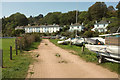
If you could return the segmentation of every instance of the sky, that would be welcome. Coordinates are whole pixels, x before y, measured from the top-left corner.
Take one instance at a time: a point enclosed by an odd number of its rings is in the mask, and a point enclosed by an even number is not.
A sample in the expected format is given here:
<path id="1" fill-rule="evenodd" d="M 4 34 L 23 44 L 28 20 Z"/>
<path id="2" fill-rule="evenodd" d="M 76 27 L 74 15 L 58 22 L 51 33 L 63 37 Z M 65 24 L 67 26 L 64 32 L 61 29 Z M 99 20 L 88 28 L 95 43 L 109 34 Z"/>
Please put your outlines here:
<path id="1" fill-rule="evenodd" d="M 76 10 L 83 11 L 87 11 L 89 7 L 93 5 L 95 2 L 3 2 L 1 3 L 0 4 L 2 4 L 2 15 L 0 15 L 0 18 L 4 16 L 7 17 L 14 13 L 19 12 L 26 15 L 27 17 L 32 16 L 38 16 L 39 14 L 43 14 L 45 16 L 47 13 L 52 12 L 57 12 L 55 11 L 64 13 L 66 12 Z M 110 6 L 111 5 L 115 8 L 118 3 L 119 2 L 105 2 L 107 6 Z"/>

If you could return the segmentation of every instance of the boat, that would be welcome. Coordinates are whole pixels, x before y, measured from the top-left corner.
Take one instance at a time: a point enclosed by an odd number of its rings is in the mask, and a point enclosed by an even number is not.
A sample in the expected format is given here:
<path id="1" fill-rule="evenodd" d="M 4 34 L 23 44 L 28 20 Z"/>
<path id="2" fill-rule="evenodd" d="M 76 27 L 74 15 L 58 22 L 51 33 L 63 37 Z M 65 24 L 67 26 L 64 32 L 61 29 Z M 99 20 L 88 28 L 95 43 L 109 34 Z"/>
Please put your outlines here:
<path id="1" fill-rule="evenodd" d="M 105 40 L 101 38 L 97 37 L 92 37 L 94 38 L 85 38 L 85 42 L 89 44 L 95 45 L 100 44 L 101 45 L 105 44 Z"/>
<path id="2" fill-rule="evenodd" d="M 114 62 L 119 63 L 120 63 L 120 52 L 119 54 L 120 48 L 120 41 L 119 43 L 120 37 L 120 33 L 113 33 L 111 34 L 107 34 L 101 35 L 99 36 L 104 36 L 105 38 L 105 45 L 97 45 L 85 44 L 85 47 L 92 51 L 96 52 L 97 54 L 99 64 L 100 63 L 104 62 L 105 60 Z"/>
<path id="3" fill-rule="evenodd" d="M 69 39 L 61 41 L 56 42 L 59 44 L 63 44 L 66 45 L 70 43 L 71 39 L 70 37 Z"/>
<path id="4" fill-rule="evenodd" d="M 84 42 L 84 38 L 77 37 L 71 40 L 71 41 L 73 45 L 82 46 L 85 41 Z"/>

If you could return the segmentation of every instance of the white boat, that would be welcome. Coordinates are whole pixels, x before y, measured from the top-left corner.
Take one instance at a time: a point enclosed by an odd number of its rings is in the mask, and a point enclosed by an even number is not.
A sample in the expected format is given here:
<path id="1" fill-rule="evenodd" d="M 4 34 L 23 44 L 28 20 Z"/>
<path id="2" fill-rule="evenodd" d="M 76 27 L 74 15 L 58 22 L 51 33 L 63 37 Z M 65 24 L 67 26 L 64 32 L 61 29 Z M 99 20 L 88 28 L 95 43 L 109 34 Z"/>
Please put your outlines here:
<path id="1" fill-rule="evenodd" d="M 120 46 L 106 45 L 94 45 L 86 44 L 85 47 L 92 51 L 96 52 L 97 54 L 98 59 L 98 63 L 101 63 L 105 61 L 105 60 L 114 62 L 119 63 L 120 63 L 120 55 L 119 50 L 120 52 Z"/>
<path id="2" fill-rule="evenodd" d="M 105 44 L 105 39 L 104 39 L 100 37 L 93 37 L 89 39 L 98 40 L 101 42 Z"/>
<path id="3" fill-rule="evenodd" d="M 120 54 L 119 52 L 120 50 L 120 46 L 106 45 L 94 45 L 86 44 L 85 47 L 92 51 L 94 51 L 106 53 L 106 52 L 116 54 L 116 55 Z"/>
<path id="4" fill-rule="evenodd" d="M 59 44 L 67 44 L 71 41 L 70 37 L 69 39 L 61 41 L 56 42 Z"/>
<path id="5" fill-rule="evenodd" d="M 100 63 L 104 62 L 104 60 L 108 60 L 109 61 L 120 63 L 120 52 L 119 51 L 120 51 L 120 46 L 118 46 L 119 45 L 119 42 L 117 42 L 117 41 L 119 41 L 120 38 L 119 37 L 120 37 L 120 33 L 105 34 L 105 35 L 100 35 L 100 36 L 105 36 L 107 39 L 106 41 L 108 40 L 109 41 L 109 43 L 106 43 L 106 45 L 90 45 L 90 44 L 87 44 L 84 46 L 89 49 L 88 49 L 97 53 L 98 61 Z M 114 40 L 117 40 L 116 43 L 115 42 Z M 119 39 L 117 40 L 117 38 Z M 113 42 L 115 43 L 113 44 Z M 112 42 L 112 41 L 114 41 Z"/>
<path id="6" fill-rule="evenodd" d="M 72 40 L 71 41 L 73 45 L 81 45 L 85 42 L 84 39 L 85 38 L 76 37 L 78 38 L 76 38 Z"/>

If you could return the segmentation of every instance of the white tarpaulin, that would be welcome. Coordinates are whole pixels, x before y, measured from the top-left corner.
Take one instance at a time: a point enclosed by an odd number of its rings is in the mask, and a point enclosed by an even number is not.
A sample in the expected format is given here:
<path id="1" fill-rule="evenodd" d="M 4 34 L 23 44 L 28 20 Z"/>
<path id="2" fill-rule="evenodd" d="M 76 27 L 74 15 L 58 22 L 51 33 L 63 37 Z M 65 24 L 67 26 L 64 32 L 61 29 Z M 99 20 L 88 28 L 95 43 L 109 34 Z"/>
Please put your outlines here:
<path id="1" fill-rule="evenodd" d="M 84 46 L 90 50 L 94 51 L 103 52 L 105 53 L 106 52 L 117 54 L 120 54 L 119 52 L 120 50 L 120 46 L 107 45 L 93 45 L 87 44 Z"/>

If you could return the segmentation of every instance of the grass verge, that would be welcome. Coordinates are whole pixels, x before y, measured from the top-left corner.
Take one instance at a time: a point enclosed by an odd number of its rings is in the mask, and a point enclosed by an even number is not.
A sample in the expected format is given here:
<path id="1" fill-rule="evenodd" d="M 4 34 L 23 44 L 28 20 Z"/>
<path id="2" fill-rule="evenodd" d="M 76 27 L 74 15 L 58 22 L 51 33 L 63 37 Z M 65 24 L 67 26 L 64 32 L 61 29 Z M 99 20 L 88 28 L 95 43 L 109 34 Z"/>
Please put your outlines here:
<path id="1" fill-rule="evenodd" d="M 27 52 L 20 53 L 19 49 L 18 51 L 18 55 L 15 54 L 15 38 L 11 38 L 13 39 L 2 39 L 2 43 L 3 55 L 3 67 L 5 68 L 2 68 L 2 76 L 3 80 L 13 78 L 20 78 L 24 79 L 27 75 L 27 72 L 29 68 L 29 66 L 34 60 L 31 55 Z M 29 50 L 36 49 L 40 42 L 35 42 L 27 49 Z M 10 52 L 9 50 L 10 44 L 13 48 L 12 49 L 12 55 L 13 53 L 12 57 L 13 55 L 13 60 L 10 60 L 9 56 Z"/>
<path id="2" fill-rule="evenodd" d="M 38 47 L 40 43 L 41 42 L 34 42 L 30 45 L 32 46 L 30 46 L 24 50 L 28 51 L 36 49 L 38 49 Z"/>
<path id="3" fill-rule="evenodd" d="M 92 62 L 98 65 L 97 60 L 98 62 L 97 56 L 96 58 L 96 53 L 93 52 L 88 50 L 86 47 L 84 52 L 82 52 L 82 47 L 77 46 L 73 45 L 72 46 L 68 45 L 61 45 L 57 44 L 58 39 L 50 39 L 51 42 L 55 44 L 55 45 L 60 47 L 64 49 L 71 50 L 75 51 L 76 53 L 76 55 L 80 56 L 82 59 L 88 62 Z M 120 65 L 120 64 L 111 62 L 104 62 L 106 63 L 99 64 L 99 65 L 104 67 L 108 69 L 113 72 L 115 72 L 119 74 L 120 74 L 120 69 L 119 71 Z"/>

